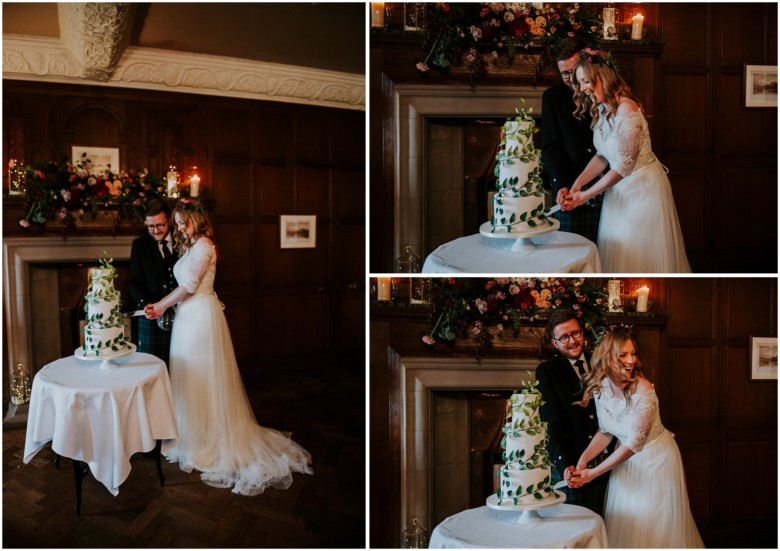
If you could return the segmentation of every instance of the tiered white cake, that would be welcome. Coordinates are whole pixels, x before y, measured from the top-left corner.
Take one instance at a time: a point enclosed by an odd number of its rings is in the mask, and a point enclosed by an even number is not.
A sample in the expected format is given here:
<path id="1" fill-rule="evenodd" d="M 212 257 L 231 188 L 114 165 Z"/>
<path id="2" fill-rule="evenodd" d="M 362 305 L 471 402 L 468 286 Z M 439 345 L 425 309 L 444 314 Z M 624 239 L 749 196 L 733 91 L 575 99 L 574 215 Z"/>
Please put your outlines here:
<path id="1" fill-rule="evenodd" d="M 509 412 L 507 416 L 502 443 L 504 465 L 499 470 L 499 489 L 497 493 L 498 505 L 529 505 L 555 496 L 551 481 L 551 465 L 547 449 L 547 440 L 546 423 L 541 420 L 538 409 L 542 403 L 542 397 L 536 383 L 525 383 L 522 392 L 511 395 Z"/>
<path id="2" fill-rule="evenodd" d="M 91 268 L 89 272 L 90 284 L 85 298 L 86 324 L 84 331 L 84 343 L 82 351 L 84 357 L 104 357 L 121 354 L 131 350 L 132 346 L 124 333 L 124 319 L 121 311 L 120 294 L 114 287 L 114 280 L 117 275 L 111 259 L 100 259 L 100 267 Z"/>
<path id="3" fill-rule="evenodd" d="M 539 228 L 550 224 L 544 215 L 545 211 L 544 191 L 542 179 L 541 150 L 535 148 L 533 141 L 533 134 L 538 131 L 533 118 L 523 110 L 517 110 L 517 116 L 504 124 L 501 146 L 496 157 L 497 162 L 495 172 L 498 179 L 496 186 L 498 191 L 493 198 L 493 215 L 490 221 L 494 233 L 497 230 L 509 233 L 518 233 Z"/>

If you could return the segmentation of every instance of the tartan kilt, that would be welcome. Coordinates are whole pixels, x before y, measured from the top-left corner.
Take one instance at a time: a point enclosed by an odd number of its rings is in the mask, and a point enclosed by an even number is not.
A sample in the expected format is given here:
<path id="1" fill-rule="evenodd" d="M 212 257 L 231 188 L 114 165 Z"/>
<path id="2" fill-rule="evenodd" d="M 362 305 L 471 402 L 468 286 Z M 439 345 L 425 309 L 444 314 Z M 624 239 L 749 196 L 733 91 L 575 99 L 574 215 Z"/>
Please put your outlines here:
<path id="1" fill-rule="evenodd" d="M 603 518 L 606 489 L 609 477 L 609 472 L 598 477 L 589 483 L 579 488 L 573 488 L 565 487 L 559 490 L 567 495 L 565 503 L 582 506 L 591 510 Z M 553 485 L 563 480 L 563 472 L 553 465 L 552 470 L 552 475 Z"/>
<path id="2" fill-rule="evenodd" d="M 601 201 L 598 201 L 597 205 L 593 206 L 589 204 L 583 205 L 571 211 L 559 211 L 552 216 L 560 222 L 560 231 L 568 232 L 578 234 L 585 237 L 595 243 L 597 242 L 598 232 L 601 210 Z"/>
<path id="3" fill-rule="evenodd" d="M 150 320 L 140 316 L 137 321 L 136 343 L 138 351 L 151 354 L 159 358 L 169 365 L 169 360 L 171 336 L 171 332 L 160 329 L 156 320 Z"/>

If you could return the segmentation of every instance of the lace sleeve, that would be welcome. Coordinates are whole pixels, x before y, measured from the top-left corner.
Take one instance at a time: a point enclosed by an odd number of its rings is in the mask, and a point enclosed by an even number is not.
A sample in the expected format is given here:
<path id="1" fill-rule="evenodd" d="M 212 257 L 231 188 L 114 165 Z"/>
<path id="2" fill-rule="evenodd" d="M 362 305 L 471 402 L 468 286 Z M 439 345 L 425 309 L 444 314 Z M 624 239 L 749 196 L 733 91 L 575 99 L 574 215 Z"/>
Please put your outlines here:
<path id="1" fill-rule="evenodd" d="M 636 112 L 625 116 L 618 124 L 617 130 L 619 149 L 619 159 L 615 166 L 611 166 L 623 177 L 626 177 L 632 173 L 636 164 L 641 148 L 641 143 L 643 132 L 643 118 L 640 112 Z"/>
<path id="2" fill-rule="evenodd" d="M 190 258 L 185 266 L 178 283 L 186 288 L 190 293 L 194 294 L 198 288 L 215 256 L 215 249 L 206 241 L 202 239 L 195 243 L 190 251 Z"/>
<path id="3" fill-rule="evenodd" d="M 652 428 L 655 419 L 658 414 L 658 401 L 657 396 L 653 390 L 643 395 L 634 397 L 634 406 L 631 418 L 631 424 L 628 439 L 623 443 L 635 453 L 642 451 Z"/>

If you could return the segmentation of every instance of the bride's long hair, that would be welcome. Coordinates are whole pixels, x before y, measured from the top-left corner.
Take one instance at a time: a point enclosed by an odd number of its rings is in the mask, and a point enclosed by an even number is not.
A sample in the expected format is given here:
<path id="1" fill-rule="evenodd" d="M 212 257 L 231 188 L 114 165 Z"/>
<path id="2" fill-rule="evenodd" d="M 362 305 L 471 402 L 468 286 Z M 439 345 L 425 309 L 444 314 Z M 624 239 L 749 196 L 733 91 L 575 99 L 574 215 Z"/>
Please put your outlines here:
<path id="1" fill-rule="evenodd" d="M 192 242 L 187 234 L 177 231 L 174 232 L 174 241 L 177 249 L 181 254 L 188 249 L 201 237 L 208 237 L 216 247 L 216 241 L 213 228 L 204 208 L 199 202 L 188 199 L 181 199 L 176 205 L 172 213 L 172 218 L 175 222 L 177 213 L 184 222 L 192 221 L 194 229 L 194 237 Z"/>
<path id="2" fill-rule="evenodd" d="M 600 392 L 603 380 L 610 374 L 610 366 L 615 363 L 622 365 L 620 355 L 626 342 L 630 341 L 636 349 L 636 340 L 627 330 L 620 328 L 605 334 L 595 349 L 590 360 L 591 372 L 584 380 L 585 388 L 582 400 L 574 403 L 586 407 L 594 394 Z M 629 404 L 638 383 L 639 377 L 644 378 L 641 363 L 637 355 L 637 360 L 634 366 L 632 377 L 623 391 L 624 396 Z"/>
<path id="3" fill-rule="evenodd" d="M 604 107 L 604 113 L 608 122 L 615 116 L 621 98 L 627 98 L 633 100 L 642 109 L 640 101 L 633 94 L 630 87 L 619 73 L 616 64 L 609 54 L 605 55 L 598 50 L 583 49 L 580 53 L 579 59 L 573 70 L 574 100 L 576 107 L 574 114 L 577 119 L 582 119 L 584 114 L 588 113 L 592 119 L 590 127 L 594 127 L 601 115 L 597 105 L 591 99 L 588 95 L 582 92 L 579 82 L 576 76 L 577 70 L 581 68 L 592 85 L 597 81 L 601 82 L 604 95 L 604 99 L 602 103 Z"/>

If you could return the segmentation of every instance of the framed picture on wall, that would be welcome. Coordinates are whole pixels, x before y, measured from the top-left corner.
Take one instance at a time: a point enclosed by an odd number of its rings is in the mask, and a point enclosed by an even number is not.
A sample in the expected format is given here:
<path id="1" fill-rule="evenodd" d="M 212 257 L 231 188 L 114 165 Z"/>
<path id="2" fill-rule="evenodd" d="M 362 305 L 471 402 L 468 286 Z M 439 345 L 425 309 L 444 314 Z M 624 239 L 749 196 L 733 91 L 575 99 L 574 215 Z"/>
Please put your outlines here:
<path id="1" fill-rule="evenodd" d="M 91 161 L 90 173 L 101 173 L 108 171 L 115 173 L 120 172 L 119 157 L 119 148 L 111 148 L 77 145 L 73 145 L 71 159 L 74 164 L 87 159 Z"/>
<path id="2" fill-rule="evenodd" d="M 280 215 L 280 246 L 282 249 L 295 248 L 316 248 L 316 215 Z"/>
<path id="3" fill-rule="evenodd" d="M 776 337 L 756 337 L 750 336 L 750 367 L 751 371 L 750 378 L 751 381 L 764 380 L 778 380 L 778 343 Z"/>
<path id="4" fill-rule="evenodd" d="M 744 64 L 744 86 L 745 107 L 749 108 L 760 107 L 778 107 L 778 90 L 777 65 L 750 65 Z"/>

